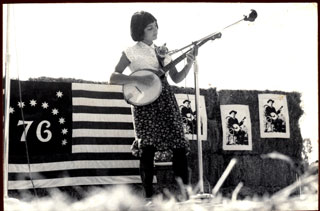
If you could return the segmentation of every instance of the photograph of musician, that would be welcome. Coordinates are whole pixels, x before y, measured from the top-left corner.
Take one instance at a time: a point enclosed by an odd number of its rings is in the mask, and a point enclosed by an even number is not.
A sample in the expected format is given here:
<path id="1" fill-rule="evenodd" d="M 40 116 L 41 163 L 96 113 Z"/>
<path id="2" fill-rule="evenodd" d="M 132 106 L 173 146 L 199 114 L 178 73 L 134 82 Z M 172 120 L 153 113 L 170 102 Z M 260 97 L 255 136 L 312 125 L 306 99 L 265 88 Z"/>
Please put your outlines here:
<path id="1" fill-rule="evenodd" d="M 265 107 L 265 117 L 266 119 L 265 132 L 286 132 L 286 126 L 282 116 L 280 115 L 283 107 L 282 105 L 278 110 L 274 107 L 274 101 L 273 99 L 269 99 L 264 107 Z"/>
<path id="2" fill-rule="evenodd" d="M 231 110 L 226 118 L 227 120 L 227 124 L 228 132 L 229 132 L 227 145 L 232 145 L 236 144 L 243 145 L 248 145 L 248 136 L 247 132 L 243 129 L 244 121 L 246 118 L 245 116 L 239 123 L 239 121 L 236 117 L 237 111 L 233 110 Z"/>
<path id="3" fill-rule="evenodd" d="M 190 150 L 188 141 L 185 137 L 182 117 L 173 92 L 167 80 L 168 74 L 174 82 L 179 84 L 188 74 L 193 64 L 194 60 L 193 49 L 186 56 L 187 60 L 185 65 L 179 73 L 175 67 L 171 68 L 168 73 L 161 76 L 162 87 L 162 91 L 160 95 L 155 101 L 150 104 L 139 106 L 133 105 L 133 114 L 136 139 L 139 143 L 140 157 L 140 174 L 145 192 L 145 197 L 150 198 L 153 194 L 154 158 L 155 152 L 160 151 L 173 150 L 172 167 L 176 178 L 181 178 L 184 184 L 189 184 L 188 171 L 187 154 Z M 127 67 L 133 72 L 143 69 L 149 69 L 156 72 L 161 72 L 162 65 L 157 56 L 155 50 L 156 45 L 152 42 L 157 39 L 158 33 L 158 23 L 156 18 L 151 14 L 145 11 L 140 11 L 133 14 L 130 26 L 132 39 L 137 43 L 131 47 L 128 47 L 123 53 L 110 78 L 110 84 L 114 84 L 123 85 L 129 83 L 148 87 L 152 86 L 153 80 L 148 76 L 133 76 L 122 74 Z M 171 61 L 170 55 L 165 55 L 162 61 L 165 65 Z"/>
<path id="4" fill-rule="evenodd" d="M 183 119 L 183 123 L 185 124 L 186 132 L 186 133 L 191 134 L 197 134 L 197 132 L 196 111 L 192 111 L 191 105 L 191 101 L 187 99 L 183 101 L 183 105 L 179 106 L 181 107 L 181 112 Z"/>

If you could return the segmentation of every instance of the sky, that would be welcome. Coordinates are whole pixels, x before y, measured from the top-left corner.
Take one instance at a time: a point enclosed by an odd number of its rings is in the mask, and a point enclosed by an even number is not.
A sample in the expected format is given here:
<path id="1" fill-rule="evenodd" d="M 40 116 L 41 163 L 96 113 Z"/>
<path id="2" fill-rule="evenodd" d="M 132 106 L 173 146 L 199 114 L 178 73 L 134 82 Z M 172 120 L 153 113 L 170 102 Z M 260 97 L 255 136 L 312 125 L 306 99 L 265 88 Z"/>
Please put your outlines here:
<path id="1" fill-rule="evenodd" d="M 197 59 L 199 75 L 199 87 L 205 89 L 214 87 L 220 90 L 226 89 L 237 90 L 276 90 L 302 93 L 302 101 L 301 106 L 305 113 L 300 120 L 300 125 L 303 138 L 310 138 L 314 145 L 314 150 L 317 155 L 318 129 L 318 50 L 317 35 L 318 31 L 317 4 L 313 3 L 77 3 L 63 3 L 59 4 L 20 4 L 10 5 L 9 44 L 10 63 L 9 70 L 9 78 L 18 78 L 23 81 L 31 77 L 39 77 L 44 76 L 58 78 L 73 78 L 94 81 L 107 82 L 124 49 L 135 44 L 130 35 L 130 20 L 133 13 L 142 10 L 148 11 L 156 17 L 159 27 L 158 38 L 154 43 L 158 45 L 166 44 L 170 51 L 179 49 L 211 34 L 218 32 L 222 32 L 222 37 L 201 46 Z M 242 21 L 226 29 L 229 25 L 243 19 L 244 15 L 248 15 L 253 8 L 258 14 L 257 19 L 253 22 Z M 194 87 L 194 78 L 192 70 L 184 81 L 175 85 L 185 87 Z M 4 23 L 6 23 L 6 5 L 4 5 Z M 6 30 L 3 30 L 4 40 L 4 47 L 6 44 Z M 181 69 L 185 63 L 181 62 L 177 67 Z M 180 56 L 179 52 L 172 57 Z"/>

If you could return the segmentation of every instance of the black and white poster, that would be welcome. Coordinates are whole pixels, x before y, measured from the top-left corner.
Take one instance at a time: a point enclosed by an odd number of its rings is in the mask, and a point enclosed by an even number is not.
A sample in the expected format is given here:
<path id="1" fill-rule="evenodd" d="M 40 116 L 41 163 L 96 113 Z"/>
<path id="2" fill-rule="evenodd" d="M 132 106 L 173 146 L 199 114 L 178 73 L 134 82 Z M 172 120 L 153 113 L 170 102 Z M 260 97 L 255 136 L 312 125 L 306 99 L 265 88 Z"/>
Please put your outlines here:
<path id="1" fill-rule="evenodd" d="M 185 94 L 175 94 L 182 116 L 183 120 L 183 124 L 186 136 L 189 140 L 197 140 L 197 119 L 195 101 L 195 95 Z M 204 96 L 200 95 L 199 99 L 200 119 L 201 126 L 200 127 L 200 139 L 203 140 L 207 140 L 207 116 L 205 102 Z"/>
<path id="2" fill-rule="evenodd" d="M 260 127 L 260 133 L 262 138 L 290 138 L 289 116 L 288 113 L 287 99 L 285 95 L 273 94 L 258 94 L 259 103 L 259 107 Z"/>
<path id="3" fill-rule="evenodd" d="M 223 150 L 252 150 L 252 143 L 251 122 L 249 108 L 247 105 L 220 105 L 221 114 L 221 118 L 223 133 Z"/>

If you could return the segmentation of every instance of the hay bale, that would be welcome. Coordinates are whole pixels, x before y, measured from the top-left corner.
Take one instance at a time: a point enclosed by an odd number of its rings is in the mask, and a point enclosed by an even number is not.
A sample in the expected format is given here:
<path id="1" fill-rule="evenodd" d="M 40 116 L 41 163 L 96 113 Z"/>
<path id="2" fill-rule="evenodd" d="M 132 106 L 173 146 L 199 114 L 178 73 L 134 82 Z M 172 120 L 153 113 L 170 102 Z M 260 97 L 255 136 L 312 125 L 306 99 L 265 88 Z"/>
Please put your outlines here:
<path id="1" fill-rule="evenodd" d="M 269 192 L 273 192 L 282 188 L 292 183 L 295 179 L 295 172 L 287 163 L 277 160 L 262 160 L 260 155 L 276 151 L 289 156 L 293 159 L 297 161 L 301 160 L 300 156 L 302 148 L 302 139 L 298 122 L 303 112 L 300 106 L 300 101 L 301 94 L 294 92 L 289 93 L 278 91 L 263 91 L 235 90 L 222 90 L 218 92 L 218 99 L 214 106 L 209 105 L 208 107 L 213 110 L 211 112 L 209 127 L 208 139 L 211 143 L 211 152 L 221 155 L 224 160 L 223 166 L 221 166 L 211 163 L 212 166 L 225 169 L 232 157 L 236 157 L 238 162 L 225 182 L 224 187 L 235 187 L 241 180 L 248 187 L 254 190 L 264 186 Z M 217 109 L 217 104 L 221 105 L 236 104 L 248 105 L 251 119 L 253 148 L 252 151 L 226 151 L 222 150 L 222 135 L 221 114 Z M 260 131 L 259 110 L 258 94 L 268 94 L 266 93 L 278 94 L 282 94 L 287 96 L 290 130 L 290 139 L 280 138 L 260 138 Z M 218 172 L 224 172 L 219 169 Z M 219 149 L 213 149 L 217 147 Z"/>
<path id="2" fill-rule="evenodd" d="M 283 161 L 270 159 L 262 160 L 261 155 L 275 151 L 287 155 L 297 162 L 301 161 L 302 139 L 299 124 L 299 119 L 303 113 L 300 105 L 301 99 L 301 94 L 296 92 L 271 91 L 269 90 L 264 91 L 246 90 L 222 90 L 218 92 L 214 87 L 207 90 L 200 90 L 201 95 L 205 95 L 206 108 L 208 120 L 208 140 L 202 142 L 203 156 L 204 183 L 209 182 L 211 187 L 214 187 L 232 158 L 236 157 L 238 162 L 224 183 L 222 190 L 230 190 L 235 188 L 239 182 L 243 182 L 247 191 L 243 191 L 243 194 L 248 193 L 249 195 L 253 193 L 264 194 L 265 192 L 272 193 L 294 182 L 296 178 L 295 170 L 291 168 L 289 164 Z M 222 149 L 222 141 L 223 135 L 222 131 L 220 105 L 228 105 L 231 104 L 237 104 L 248 105 L 250 114 L 252 131 L 252 151 L 226 151 Z M 279 94 L 287 96 L 289 118 L 290 138 L 261 138 L 260 133 L 259 107 L 258 94 Z M 191 141 L 191 152 L 189 155 L 189 163 L 192 173 L 191 183 L 196 184 L 198 181 L 198 146 L 197 141 Z M 176 93 L 194 94 L 194 88 L 180 88 L 174 87 Z"/>

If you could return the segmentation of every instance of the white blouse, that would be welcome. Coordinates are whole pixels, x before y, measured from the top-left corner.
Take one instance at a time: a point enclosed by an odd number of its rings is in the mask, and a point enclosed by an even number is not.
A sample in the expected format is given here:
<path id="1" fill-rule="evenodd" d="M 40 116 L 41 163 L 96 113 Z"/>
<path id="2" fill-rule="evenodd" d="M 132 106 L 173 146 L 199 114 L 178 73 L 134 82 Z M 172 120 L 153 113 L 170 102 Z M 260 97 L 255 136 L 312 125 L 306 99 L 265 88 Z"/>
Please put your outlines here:
<path id="1" fill-rule="evenodd" d="M 137 42 L 134 46 L 127 48 L 124 52 L 128 59 L 129 59 L 130 63 L 129 67 L 132 72 L 142 69 L 149 69 L 159 71 L 160 67 L 155 51 L 155 45 L 153 44 L 150 46 L 146 44 L 143 42 Z M 164 65 L 166 65 L 171 62 L 171 57 L 167 54 L 164 60 Z"/>

